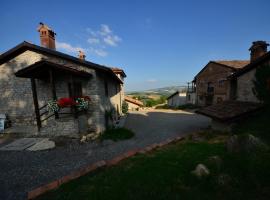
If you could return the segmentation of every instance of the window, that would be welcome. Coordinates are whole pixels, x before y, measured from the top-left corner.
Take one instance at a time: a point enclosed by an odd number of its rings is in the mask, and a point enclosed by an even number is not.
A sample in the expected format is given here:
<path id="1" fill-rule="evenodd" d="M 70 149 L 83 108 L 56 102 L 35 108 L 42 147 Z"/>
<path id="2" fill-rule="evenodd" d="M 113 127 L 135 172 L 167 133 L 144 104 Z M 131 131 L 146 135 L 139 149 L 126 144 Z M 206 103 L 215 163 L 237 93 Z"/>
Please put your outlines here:
<path id="1" fill-rule="evenodd" d="M 214 91 L 213 83 L 212 82 L 208 82 L 207 92 L 209 93 L 213 93 Z"/>
<path id="2" fill-rule="evenodd" d="M 70 94 L 68 95 L 75 97 L 83 96 L 82 93 L 82 86 L 81 82 L 74 82 L 73 85 L 70 83 L 68 83 L 69 92 Z"/>
<path id="3" fill-rule="evenodd" d="M 81 82 L 75 82 L 74 85 L 74 96 L 82 96 L 82 86 Z"/>
<path id="4" fill-rule="evenodd" d="M 225 80 L 219 80 L 218 83 L 219 88 L 220 87 L 224 87 L 225 83 Z"/>

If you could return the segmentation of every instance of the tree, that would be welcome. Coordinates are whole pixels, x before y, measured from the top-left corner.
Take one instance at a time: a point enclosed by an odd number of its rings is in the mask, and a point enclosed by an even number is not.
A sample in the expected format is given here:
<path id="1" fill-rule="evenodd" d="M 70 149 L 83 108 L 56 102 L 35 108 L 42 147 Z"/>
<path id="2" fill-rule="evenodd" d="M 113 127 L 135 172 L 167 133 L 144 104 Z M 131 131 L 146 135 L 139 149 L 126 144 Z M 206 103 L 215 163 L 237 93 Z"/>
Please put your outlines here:
<path id="1" fill-rule="evenodd" d="M 261 101 L 268 105 L 270 105 L 270 65 L 264 65 L 259 67 L 258 67 L 255 74 L 254 86 L 254 90 L 253 91 L 257 98 Z"/>
<path id="2" fill-rule="evenodd" d="M 128 111 L 128 103 L 125 101 L 123 101 L 122 106 L 122 111 L 125 115 Z"/>

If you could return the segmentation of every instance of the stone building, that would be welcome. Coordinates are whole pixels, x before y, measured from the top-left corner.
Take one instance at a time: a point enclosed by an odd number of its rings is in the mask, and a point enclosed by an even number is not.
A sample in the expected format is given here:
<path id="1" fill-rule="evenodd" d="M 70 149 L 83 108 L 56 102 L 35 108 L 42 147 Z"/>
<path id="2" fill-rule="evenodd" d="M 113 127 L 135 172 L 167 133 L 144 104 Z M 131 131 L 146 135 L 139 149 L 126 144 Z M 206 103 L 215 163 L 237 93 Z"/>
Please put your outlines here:
<path id="1" fill-rule="evenodd" d="M 186 92 L 180 92 L 178 91 L 174 93 L 168 97 L 167 98 L 167 105 L 170 107 L 176 107 L 186 104 Z"/>
<path id="2" fill-rule="evenodd" d="M 128 110 L 131 111 L 137 111 L 141 109 L 144 105 L 143 102 L 140 101 L 136 99 L 134 99 L 128 96 L 125 96 L 125 101 L 128 105 Z"/>
<path id="3" fill-rule="evenodd" d="M 270 66 L 270 52 L 267 52 L 267 48 L 268 44 L 264 41 L 255 41 L 250 48 L 250 64 L 246 65 L 246 66 L 236 73 L 229 77 L 230 81 L 230 85 L 232 93 L 231 94 L 231 99 L 234 100 L 250 102 L 259 102 L 259 101 L 256 96 L 254 90 L 254 84 L 256 69 L 261 66 L 267 65 Z"/>
<path id="4" fill-rule="evenodd" d="M 212 128 L 218 130 L 227 131 L 231 131 L 232 124 L 236 123 L 244 117 L 251 113 L 263 108 L 263 104 L 258 99 L 256 96 L 256 91 L 254 86 L 254 82 L 256 79 L 255 74 L 257 69 L 261 66 L 266 66 L 270 67 L 270 52 L 267 52 L 267 48 L 268 44 L 264 41 L 255 41 L 250 48 L 250 63 L 243 67 L 239 70 L 234 73 L 227 78 L 227 85 L 228 83 L 227 93 L 229 100 L 222 103 L 210 106 L 197 111 L 199 113 L 207 116 L 212 118 Z M 270 89 L 270 76 L 266 84 L 269 84 Z"/>
<path id="5" fill-rule="evenodd" d="M 123 83 L 125 75 L 121 77 L 110 68 L 105 66 L 86 61 L 84 53 L 80 51 L 79 58 L 68 55 L 55 50 L 55 32 L 47 26 L 41 23 L 38 29 L 40 36 L 41 46 L 35 45 L 27 42 L 23 42 L 15 47 L 0 55 L 0 113 L 7 114 L 12 123 L 12 128 L 18 132 L 29 131 L 34 134 L 78 136 L 79 133 L 89 133 L 87 132 L 101 133 L 108 126 L 116 121 L 121 113 L 121 109 L 123 96 Z M 47 111 L 47 104 L 52 100 L 58 100 L 62 98 L 67 98 L 82 97 L 85 96 L 90 96 L 89 109 L 79 112 L 75 106 L 66 107 L 58 111 L 51 113 Z"/>
<path id="6" fill-rule="evenodd" d="M 238 71 L 250 62 L 247 60 L 227 60 L 223 61 L 211 61 L 196 75 L 194 79 L 196 86 L 196 96 L 197 104 L 201 106 L 207 106 L 225 101 L 230 99 L 229 82 L 227 79 L 227 77 L 234 73 Z"/>
<path id="7" fill-rule="evenodd" d="M 117 112 L 121 113 L 122 115 L 122 104 L 125 98 L 124 87 L 124 78 L 126 78 L 126 74 L 125 73 L 122 69 L 114 67 L 111 68 L 112 70 L 118 77 L 123 83 L 120 83 L 119 88 L 120 92 L 118 93 L 120 94 L 115 97 L 119 99 L 115 99 L 120 102 L 119 108 L 118 106 L 117 108 Z"/>

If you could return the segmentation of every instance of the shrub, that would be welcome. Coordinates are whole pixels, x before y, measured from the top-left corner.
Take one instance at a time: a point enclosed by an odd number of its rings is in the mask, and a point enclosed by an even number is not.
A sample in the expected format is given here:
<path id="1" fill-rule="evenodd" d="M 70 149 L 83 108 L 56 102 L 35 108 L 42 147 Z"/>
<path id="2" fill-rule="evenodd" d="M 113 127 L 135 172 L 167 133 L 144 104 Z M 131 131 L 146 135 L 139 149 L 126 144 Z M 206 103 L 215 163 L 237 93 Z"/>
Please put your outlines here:
<path id="1" fill-rule="evenodd" d="M 122 106 L 122 113 L 126 114 L 128 111 L 128 103 L 125 101 L 123 101 Z"/>

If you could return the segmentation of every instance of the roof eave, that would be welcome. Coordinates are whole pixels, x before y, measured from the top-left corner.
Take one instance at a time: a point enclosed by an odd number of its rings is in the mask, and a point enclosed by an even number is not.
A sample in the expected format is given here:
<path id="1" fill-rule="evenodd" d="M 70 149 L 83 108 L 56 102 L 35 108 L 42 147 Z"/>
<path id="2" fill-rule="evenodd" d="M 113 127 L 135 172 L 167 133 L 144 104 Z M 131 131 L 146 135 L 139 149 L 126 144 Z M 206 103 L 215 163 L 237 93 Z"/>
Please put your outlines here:
<path id="1" fill-rule="evenodd" d="M 119 79 L 117 75 L 114 74 L 110 68 L 97 64 L 87 61 L 81 60 L 79 59 L 64 53 L 50 49 L 33 44 L 24 41 L 11 49 L 0 55 L 0 64 L 2 64 L 6 62 L 14 57 L 27 50 L 29 50 L 40 53 L 52 55 L 57 57 L 64 58 L 73 62 L 83 65 L 87 67 L 92 68 L 96 70 L 101 70 L 106 72 L 110 74 L 119 82 L 123 84 L 123 81 Z"/>

